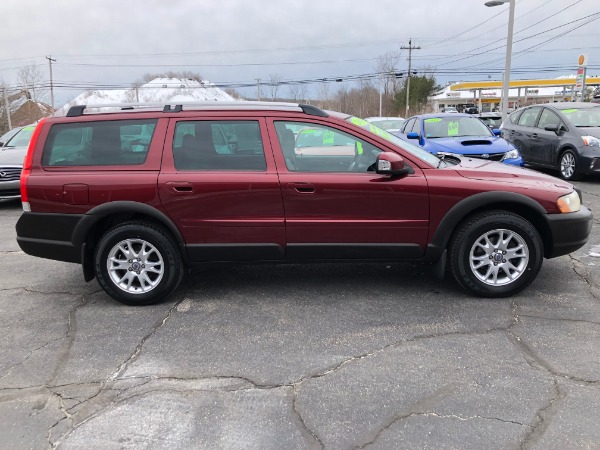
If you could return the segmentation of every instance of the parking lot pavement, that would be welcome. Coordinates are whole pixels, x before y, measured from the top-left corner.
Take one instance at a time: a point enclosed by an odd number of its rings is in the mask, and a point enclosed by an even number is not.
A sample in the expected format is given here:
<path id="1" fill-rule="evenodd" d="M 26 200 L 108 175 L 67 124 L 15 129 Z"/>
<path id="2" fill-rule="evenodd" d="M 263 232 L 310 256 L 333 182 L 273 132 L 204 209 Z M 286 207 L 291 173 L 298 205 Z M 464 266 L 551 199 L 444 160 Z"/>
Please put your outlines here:
<path id="1" fill-rule="evenodd" d="M 600 234 L 597 219 L 587 246 L 572 255 L 545 261 L 538 279 L 524 292 L 510 299 L 483 299 L 466 296 L 450 278 L 439 282 L 424 265 L 400 264 L 241 266 L 197 269 L 167 303 L 143 308 L 128 307 L 112 301 L 94 282 L 84 283 L 80 266 L 31 257 L 21 252 L 15 241 L 14 225 L 20 214 L 20 203 L 0 203 L 0 440 L 3 448 L 334 448 L 600 448 Z M 584 202 L 600 215 L 600 179 L 577 183 L 584 193 Z"/>

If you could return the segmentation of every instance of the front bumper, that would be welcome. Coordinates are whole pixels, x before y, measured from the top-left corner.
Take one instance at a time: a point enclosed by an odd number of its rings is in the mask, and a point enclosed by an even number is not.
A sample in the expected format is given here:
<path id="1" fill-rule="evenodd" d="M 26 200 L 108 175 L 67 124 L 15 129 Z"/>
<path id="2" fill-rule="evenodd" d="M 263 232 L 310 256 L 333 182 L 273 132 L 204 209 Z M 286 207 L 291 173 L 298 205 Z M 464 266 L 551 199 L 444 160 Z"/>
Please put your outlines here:
<path id="1" fill-rule="evenodd" d="M 583 146 L 578 149 L 578 171 L 582 173 L 589 174 L 600 173 L 600 150 L 596 147 L 591 147 Z"/>
<path id="2" fill-rule="evenodd" d="M 9 166 L 2 165 L 4 166 L 0 166 L 0 200 L 7 199 L 13 199 L 20 198 L 20 177 L 22 169 L 22 166 L 13 165 Z"/>
<path id="3" fill-rule="evenodd" d="M 549 214 L 545 216 L 547 222 L 551 232 L 552 240 L 552 249 L 546 249 L 546 258 L 553 258 L 567 254 L 577 250 L 583 246 L 587 241 L 592 228 L 593 216 L 592 212 L 586 207 L 582 205 L 580 211 L 574 213 L 554 214 Z"/>

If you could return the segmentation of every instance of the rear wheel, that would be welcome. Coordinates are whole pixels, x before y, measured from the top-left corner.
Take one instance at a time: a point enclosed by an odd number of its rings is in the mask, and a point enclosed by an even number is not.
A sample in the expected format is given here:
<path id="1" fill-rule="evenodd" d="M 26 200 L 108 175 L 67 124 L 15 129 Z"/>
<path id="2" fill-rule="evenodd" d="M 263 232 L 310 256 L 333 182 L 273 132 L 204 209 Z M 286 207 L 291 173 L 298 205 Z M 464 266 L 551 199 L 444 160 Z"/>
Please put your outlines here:
<path id="1" fill-rule="evenodd" d="M 578 171 L 579 167 L 578 167 L 576 154 L 571 150 L 566 150 L 560 157 L 559 165 L 559 169 L 561 177 L 565 180 L 570 181 L 574 181 L 582 178 L 582 175 Z"/>
<path id="2" fill-rule="evenodd" d="M 478 214 L 470 218 L 460 226 L 451 241 L 449 248 L 450 266 L 453 276 L 464 289 L 479 296 L 490 297 L 504 297 L 514 295 L 529 285 L 535 278 L 541 267 L 543 258 L 543 244 L 538 232 L 530 223 L 522 217 L 512 213 L 503 211 L 492 211 Z"/>
<path id="3" fill-rule="evenodd" d="M 129 222 L 117 226 L 106 232 L 100 240 L 94 256 L 96 276 L 101 287 L 112 297 L 119 302 L 130 305 L 146 305 L 155 303 L 163 300 L 176 289 L 180 282 L 184 273 L 182 260 L 176 245 L 168 234 L 161 228 L 145 222 Z"/>

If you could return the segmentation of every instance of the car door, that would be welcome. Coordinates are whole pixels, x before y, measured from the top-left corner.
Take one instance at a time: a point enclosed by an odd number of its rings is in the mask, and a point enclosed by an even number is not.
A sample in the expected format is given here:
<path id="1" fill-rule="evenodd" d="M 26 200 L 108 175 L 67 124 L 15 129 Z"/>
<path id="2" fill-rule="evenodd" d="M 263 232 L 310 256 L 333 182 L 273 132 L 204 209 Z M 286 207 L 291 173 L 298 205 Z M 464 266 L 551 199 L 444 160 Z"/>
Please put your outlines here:
<path id="1" fill-rule="evenodd" d="M 414 173 L 403 177 L 380 176 L 374 173 L 373 166 L 376 157 L 384 148 L 368 138 L 356 135 L 353 129 L 315 121 L 300 122 L 296 120 L 272 119 L 268 124 L 280 181 L 285 213 L 286 237 L 286 258 L 291 259 L 415 259 L 423 256 L 428 236 L 429 208 L 428 189 L 425 176 L 419 167 L 412 165 Z M 308 147 L 296 148 L 294 140 L 287 137 L 300 124 L 306 129 L 321 130 L 320 134 L 328 137 L 329 146 L 321 142 L 311 150 L 309 162 L 303 160 Z"/>
<path id="2" fill-rule="evenodd" d="M 183 118 L 170 120 L 165 144 L 162 168 L 158 180 L 159 195 L 165 210 L 181 232 L 185 240 L 191 261 L 279 260 L 284 256 L 285 236 L 283 206 L 277 173 L 268 141 L 262 137 L 266 135 L 264 119 L 240 117 L 228 119 L 216 118 L 212 120 Z"/>
<path id="3" fill-rule="evenodd" d="M 521 114 L 516 123 L 513 124 L 508 130 L 508 135 L 507 139 L 518 149 L 524 159 L 528 163 L 540 163 L 539 155 L 532 152 L 531 143 L 531 139 L 536 130 L 535 126 L 539 115 L 541 111 L 541 107 L 533 106 L 535 107 L 526 108 Z"/>
<path id="4" fill-rule="evenodd" d="M 547 125 L 555 125 L 559 128 L 562 123 L 558 115 L 548 108 L 543 108 L 535 129 L 531 136 L 530 145 L 532 158 L 540 164 L 555 166 L 558 158 L 558 149 L 561 138 L 555 131 L 548 131 L 544 129 Z"/>

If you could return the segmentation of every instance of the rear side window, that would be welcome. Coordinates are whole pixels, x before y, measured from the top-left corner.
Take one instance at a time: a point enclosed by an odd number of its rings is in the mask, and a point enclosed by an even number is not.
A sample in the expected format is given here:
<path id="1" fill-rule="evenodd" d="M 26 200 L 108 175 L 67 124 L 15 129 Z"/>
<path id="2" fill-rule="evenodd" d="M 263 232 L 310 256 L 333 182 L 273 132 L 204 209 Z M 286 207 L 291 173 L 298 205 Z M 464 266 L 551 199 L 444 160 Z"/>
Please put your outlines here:
<path id="1" fill-rule="evenodd" d="M 51 129 L 43 151 L 42 162 L 43 166 L 82 166 L 127 165 L 140 165 L 145 162 L 152 137 L 157 123 L 157 119 L 137 119 L 136 120 L 106 121 L 63 124 L 53 125 Z"/>
<path id="2" fill-rule="evenodd" d="M 244 171 L 266 171 L 266 163 L 259 122 L 255 121 L 179 121 L 176 126 L 173 143 L 173 156 L 176 169 L 183 171 L 193 170 Z"/>
<path id="3" fill-rule="evenodd" d="M 537 118 L 541 108 L 537 107 L 532 107 L 534 108 L 529 108 L 523 111 L 521 115 L 518 120 L 518 125 L 529 127 L 534 127 L 536 123 Z"/>

